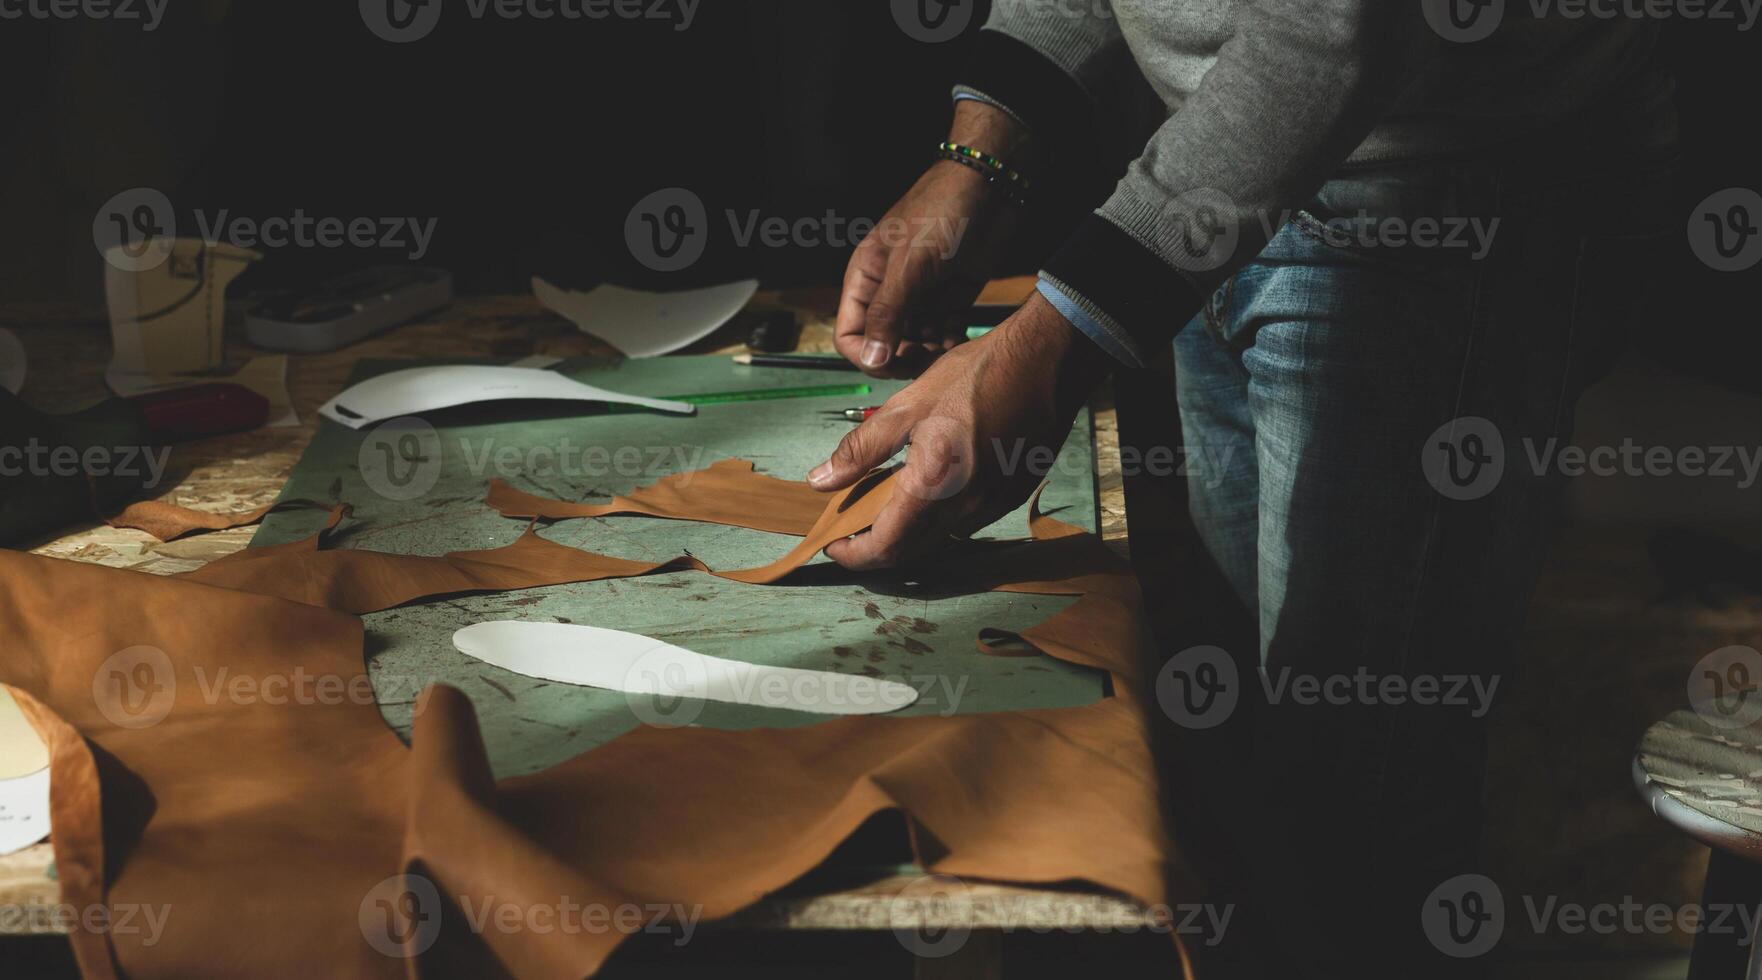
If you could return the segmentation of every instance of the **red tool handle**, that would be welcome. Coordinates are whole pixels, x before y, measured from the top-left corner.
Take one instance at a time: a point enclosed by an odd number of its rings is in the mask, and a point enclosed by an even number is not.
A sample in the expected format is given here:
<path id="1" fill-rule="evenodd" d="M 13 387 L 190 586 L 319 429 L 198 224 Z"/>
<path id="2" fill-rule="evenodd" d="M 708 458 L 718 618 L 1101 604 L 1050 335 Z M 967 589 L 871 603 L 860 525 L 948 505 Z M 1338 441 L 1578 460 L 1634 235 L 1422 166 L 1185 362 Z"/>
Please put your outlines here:
<path id="1" fill-rule="evenodd" d="M 157 443 L 171 443 L 254 429 L 266 424 L 270 408 L 267 399 L 253 390 L 232 383 L 207 383 L 134 397 L 129 401 L 139 410 L 149 438 Z"/>

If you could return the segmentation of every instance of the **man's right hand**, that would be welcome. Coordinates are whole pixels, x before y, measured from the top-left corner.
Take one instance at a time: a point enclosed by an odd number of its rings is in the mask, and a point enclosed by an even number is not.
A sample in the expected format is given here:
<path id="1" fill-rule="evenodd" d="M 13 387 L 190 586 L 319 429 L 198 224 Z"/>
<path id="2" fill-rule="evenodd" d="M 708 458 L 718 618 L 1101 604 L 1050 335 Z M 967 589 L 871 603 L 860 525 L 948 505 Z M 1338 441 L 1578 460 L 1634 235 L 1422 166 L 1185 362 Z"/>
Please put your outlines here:
<path id="1" fill-rule="evenodd" d="M 913 377 L 962 339 L 966 313 L 1003 256 L 1017 223 L 1014 208 L 975 169 L 950 161 L 939 161 L 901 198 L 856 249 L 846 270 L 835 330 L 835 346 L 842 355 L 874 377 Z M 957 104 L 950 140 L 1010 159 L 1025 141 L 1025 132 L 1008 115 L 985 103 L 964 99 Z"/>

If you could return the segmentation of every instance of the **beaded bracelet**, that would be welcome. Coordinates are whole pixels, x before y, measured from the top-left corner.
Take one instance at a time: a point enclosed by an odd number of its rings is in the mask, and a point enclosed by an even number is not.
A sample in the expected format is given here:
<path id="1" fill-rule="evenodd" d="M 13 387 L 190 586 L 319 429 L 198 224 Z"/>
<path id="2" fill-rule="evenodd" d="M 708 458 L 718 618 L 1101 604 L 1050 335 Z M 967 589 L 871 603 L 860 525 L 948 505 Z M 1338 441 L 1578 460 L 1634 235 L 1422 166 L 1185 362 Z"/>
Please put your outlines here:
<path id="1" fill-rule="evenodd" d="M 1019 207 L 1026 206 L 1027 201 L 1021 193 L 1013 187 L 999 174 L 976 161 L 957 153 L 946 151 L 939 151 L 937 155 L 938 159 L 954 162 L 975 170 L 1002 196 L 1012 204 Z"/>
<path id="2" fill-rule="evenodd" d="M 1027 178 L 1009 168 L 1001 159 L 974 148 L 945 141 L 938 145 L 939 152 L 957 154 L 964 158 L 978 162 L 987 169 L 1003 177 L 1011 184 L 1023 191 L 1030 190 L 1030 183 Z"/>
<path id="3" fill-rule="evenodd" d="M 1000 161 L 996 161 L 1000 166 L 994 167 L 973 155 L 979 152 L 953 144 L 945 143 L 938 147 L 937 159 L 954 162 L 977 171 L 1002 196 L 1010 203 L 1019 207 L 1025 207 L 1027 203 L 1025 192 L 1030 184 L 1026 179 L 1002 166 Z"/>

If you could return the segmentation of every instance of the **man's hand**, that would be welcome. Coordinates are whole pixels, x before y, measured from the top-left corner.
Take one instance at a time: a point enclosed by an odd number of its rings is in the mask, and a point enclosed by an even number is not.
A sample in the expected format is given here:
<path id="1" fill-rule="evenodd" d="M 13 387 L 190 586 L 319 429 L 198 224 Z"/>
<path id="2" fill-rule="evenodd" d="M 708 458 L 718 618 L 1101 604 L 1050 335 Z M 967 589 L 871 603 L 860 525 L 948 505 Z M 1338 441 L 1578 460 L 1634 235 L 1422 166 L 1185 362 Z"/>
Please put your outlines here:
<path id="1" fill-rule="evenodd" d="M 844 439 L 830 459 L 808 475 L 810 484 L 823 492 L 845 488 L 910 444 L 896 493 L 869 531 L 829 545 L 827 555 L 847 568 L 863 570 L 893 566 L 921 558 L 941 548 L 950 538 L 972 534 L 1017 508 L 1038 485 L 1067 436 L 1077 410 L 1111 365 L 1106 355 L 1037 294 L 1019 311 L 989 335 L 951 350 Z"/>
<path id="2" fill-rule="evenodd" d="M 977 172 L 961 164 L 944 161 L 934 164 L 893 207 L 856 249 L 846 271 L 835 330 L 835 345 L 839 353 L 874 377 L 907 377 L 919 374 L 933 358 L 954 346 L 966 324 L 963 316 L 994 270 L 1016 228 L 1014 210 Z M 978 101 L 960 101 L 950 139 L 1000 154 L 1011 154 L 1022 145 L 1026 133 L 1003 112 Z"/>

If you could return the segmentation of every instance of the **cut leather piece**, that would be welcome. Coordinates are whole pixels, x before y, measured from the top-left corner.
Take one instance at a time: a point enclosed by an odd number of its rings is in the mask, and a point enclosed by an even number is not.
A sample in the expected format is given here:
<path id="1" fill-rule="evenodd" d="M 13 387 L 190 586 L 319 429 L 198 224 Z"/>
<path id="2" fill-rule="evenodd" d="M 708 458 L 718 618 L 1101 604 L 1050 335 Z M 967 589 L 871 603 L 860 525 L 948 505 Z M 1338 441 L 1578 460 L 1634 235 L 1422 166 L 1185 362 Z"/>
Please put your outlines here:
<path id="1" fill-rule="evenodd" d="M 301 603 L 358 614 L 388 609 L 426 597 L 472 592 L 503 591 L 650 574 L 655 572 L 691 568 L 707 571 L 707 566 L 686 555 L 659 564 L 605 556 L 545 540 L 529 528 L 512 544 L 496 549 L 452 553 L 441 557 L 411 556 L 352 549 L 318 550 L 320 534 L 297 542 L 238 553 L 177 577 L 209 585 L 289 599 Z"/>
<path id="2" fill-rule="evenodd" d="M 989 656 L 1008 658 L 1021 658 L 1036 657 L 1042 655 L 1040 650 L 1021 637 L 1019 633 L 987 627 L 980 630 L 975 642 L 976 648 L 982 653 Z"/>
<path id="3" fill-rule="evenodd" d="M 616 931 L 469 930 L 463 908 L 656 902 L 700 906 L 705 919 L 730 914 L 814 867 L 874 812 L 902 811 L 918 861 L 933 872 L 1018 883 L 1088 882 L 1150 904 L 1167 901 L 1170 872 L 1141 702 L 1118 696 L 1078 708 L 919 718 L 851 717 L 785 730 L 640 729 L 541 773 L 494 782 L 465 695 L 434 687 L 419 704 L 411 750 L 388 731 L 371 696 L 293 704 L 213 694 L 222 669 L 254 679 L 303 673 L 365 684 L 360 621 L 319 606 L 365 608 L 425 598 L 424 588 L 529 587 L 556 575 L 660 568 L 558 546 L 529 533 L 507 548 L 436 559 L 319 549 L 320 538 L 249 551 L 180 579 L 0 552 L 0 668 L 52 753 L 56 854 L 67 902 L 176 908 L 156 942 L 122 932 L 73 937 L 86 975 L 140 978 L 251 975 L 400 976 L 408 963 L 379 950 L 386 941 L 423 939 L 381 917 L 385 881 L 408 870 L 432 885 L 441 905 L 434 943 L 415 960 L 417 977 L 590 975 L 623 937 Z M 1002 552 L 937 569 L 946 588 L 979 586 L 1080 596 L 1057 616 L 1019 634 L 1051 656 L 1112 669 L 1116 693 L 1134 690 L 1145 650 L 1134 585 L 1099 553 L 1083 554 L 1059 522 L 1041 519 L 1007 572 L 991 567 Z M 868 526 L 893 484 L 884 473 L 837 497 L 784 560 L 739 574 L 772 582 L 837 538 Z M 141 686 L 140 659 L 115 663 L 117 653 L 146 646 L 168 652 L 136 707 L 169 706 L 155 725 L 100 707 L 94 677 Z M 1082 558 L 1076 585 L 1050 575 L 1060 556 Z M 64 628 L 75 609 L 82 628 Z"/>
<path id="4" fill-rule="evenodd" d="M 406 864 L 420 867 L 444 899 L 443 926 L 465 903 L 481 909 L 482 896 L 511 894 L 510 880 L 524 883 L 519 900 L 539 907 L 567 897 L 578 903 L 699 906 L 706 921 L 729 916 L 819 865 L 837 845 L 877 812 L 897 809 L 908 816 L 917 861 L 931 871 L 969 878 L 1047 884 L 1080 880 L 1152 903 L 1165 893 L 1166 840 L 1161 835 L 1151 764 L 1142 727 L 1126 705 L 1111 700 L 1080 708 L 949 717 L 838 719 L 795 730 L 641 729 L 541 773 L 492 784 L 478 743 L 468 699 L 454 688 L 431 689 L 412 740 L 414 779 Z M 595 971 L 622 938 L 615 933 L 482 936 L 511 976 L 570 976 Z M 446 964 L 424 959 L 422 976 L 447 976 Z"/>
<path id="5" fill-rule="evenodd" d="M 922 573 L 927 583 L 952 582 L 970 588 L 1038 594 L 1078 595 L 1093 592 L 1135 594 L 1136 590 L 1128 565 L 1091 534 L 1078 536 L 1030 540 L 961 542 L 928 563 Z"/>
<path id="6" fill-rule="evenodd" d="M 139 836 L 120 841 L 129 861 L 108 896 L 112 903 L 177 900 L 166 934 L 151 948 L 124 934 L 113 938 L 130 977 L 224 975 L 202 963 L 246 964 L 262 975 L 318 968 L 333 976 L 395 976 L 398 961 L 376 959 L 354 914 L 382 877 L 415 866 L 449 899 L 443 923 L 490 904 L 682 902 L 714 918 L 734 911 L 812 868 L 871 814 L 894 807 L 908 813 L 920 860 L 934 872 L 1028 883 L 1084 880 L 1150 902 L 1161 900 L 1164 855 L 1141 720 L 1117 698 L 1079 709 L 908 719 L 874 730 L 833 722 L 804 729 L 748 732 L 643 729 L 555 768 L 485 789 L 490 780 L 464 697 L 451 689 L 431 690 L 420 712 L 411 756 L 385 730 L 369 698 L 331 706 L 208 702 L 194 666 L 226 662 L 248 677 L 297 664 L 314 673 L 359 678 L 359 626 L 324 610 L 119 570 L 64 564 L 43 586 L 103 608 L 96 633 L 45 646 L 73 684 L 56 685 L 99 746 L 144 782 L 150 793 L 116 793 L 133 811 L 107 814 L 107 830 L 142 824 Z M 204 625 L 160 624 L 143 635 L 139 615 L 125 616 L 131 637 L 176 647 L 176 702 L 156 729 L 123 729 L 92 708 L 90 690 L 75 690 L 110 644 L 91 640 L 116 632 L 116 609 L 96 597 L 137 591 L 144 608 L 203 608 Z M 590 974 L 622 937 L 616 933 L 544 935 L 490 931 L 479 938 L 518 976 Z M 259 652 L 255 669 L 229 653 L 239 641 Z M 238 932 L 235 949 L 211 927 L 217 921 Z M 423 975 L 448 976 L 448 964 L 426 961 Z M 387 824 L 392 808 L 405 815 L 402 831 Z M 223 738 L 227 753 L 199 751 Z M 402 863 L 386 850 L 401 841 Z M 199 634 L 209 648 L 187 648 Z"/>
<path id="7" fill-rule="evenodd" d="M 891 495 L 893 482 L 888 471 L 877 471 L 848 489 L 824 497 L 821 518 L 793 549 L 773 563 L 753 569 L 716 572 L 688 554 L 661 562 L 643 562 L 601 555 L 546 540 L 529 528 L 515 543 L 496 549 L 452 553 L 439 557 L 410 556 L 351 549 L 319 550 L 322 532 L 297 542 L 240 552 L 178 576 L 195 582 L 257 593 L 359 614 L 391 608 L 425 597 L 468 592 L 503 591 L 690 569 L 749 584 L 771 584 L 807 562 L 832 542 L 867 529 Z M 332 511 L 331 526 L 341 517 L 340 512 Z"/>
<path id="8" fill-rule="evenodd" d="M 51 776 L 50 794 L 52 839 L 57 857 L 56 874 L 62 903 L 77 909 L 101 908 L 106 904 L 106 861 L 108 853 L 104 832 L 100 779 L 94 754 L 87 740 L 52 710 L 23 689 L 12 685 L 3 674 L 5 661 L 0 661 L 0 686 L 11 694 L 27 719 L 49 749 Z M 102 934 L 83 930 L 69 936 L 77 964 L 86 980 L 117 980 L 113 948 Z"/>
<path id="9" fill-rule="evenodd" d="M 1145 651 L 1148 647 L 1148 638 L 1144 632 L 1141 613 L 1137 604 L 1092 592 L 1040 624 L 1020 631 L 1017 635 L 1049 656 L 1108 672 L 1118 693 L 1128 689 L 1137 691 L 1144 677 Z"/>
<path id="10" fill-rule="evenodd" d="M 1032 541 L 966 541 L 940 557 L 924 574 L 930 584 L 976 591 L 994 590 L 1032 594 L 1078 595 L 1079 601 L 1043 623 L 1021 632 L 985 630 L 975 639 L 978 650 L 993 656 L 1028 656 L 1037 651 L 1138 681 L 1145 638 L 1138 632 L 1140 591 L 1128 562 L 1111 551 L 1095 535 L 1040 512 L 1041 487 L 1030 500 L 1028 522 Z M 739 581 L 763 583 L 777 580 L 832 542 L 867 528 L 890 499 L 896 484 L 888 471 L 877 471 L 840 495 L 789 554 L 762 569 L 716 574 Z M 681 475 L 669 491 L 667 516 L 677 516 L 693 506 L 712 506 L 713 493 L 684 496 L 682 488 L 737 487 L 747 499 L 772 492 L 787 500 L 807 486 L 757 475 L 745 461 L 722 461 L 709 469 L 721 468 L 719 481 L 702 479 L 709 471 Z M 585 516 L 568 512 L 573 506 L 521 493 L 522 506 L 505 511 L 495 503 L 496 489 L 492 486 L 490 503 L 507 516 Z M 1034 650 L 1013 649 L 1003 645 L 1010 639 L 1030 645 Z M 634 499 L 675 477 L 632 493 Z M 1082 642 L 1099 634 L 1103 642 Z M 1086 651 L 1093 649 L 1106 653 L 1098 657 Z"/>
<path id="11" fill-rule="evenodd" d="M 1020 632 L 983 628 L 976 639 L 976 647 L 986 655 L 1014 657 L 1028 654 L 1018 646 L 1024 643 L 1042 653 L 1110 672 L 1116 684 L 1141 682 L 1148 639 L 1142 632 L 1141 594 L 1130 564 L 1107 548 L 1097 536 L 1039 512 L 1039 490 L 1029 502 L 1030 541 L 985 542 L 969 541 L 940 557 L 926 578 L 929 584 L 1022 593 L 1079 596 L 1079 600 L 1043 622 Z"/>
<path id="12" fill-rule="evenodd" d="M 103 519 L 108 526 L 141 530 L 164 542 L 169 542 L 194 533 L 232 529 L 257 523 L 272 511 L 294 507 L 318 506 L 311 501 L 296 500 L 278 502 L 256 509 L 228 514 L 205 512 L 157 501 L 138 501 L 130 504 L 117 513 Z"/>
<path id="13" fill-rule="evenodd" d="M 829 544 L 868 529 L 895 492 L 897 470 L 876 470 L 849 487 L 832 495 L 819 518 L 795 547 L 774 562 L 757 568 L 715 573 L 720 577 L 749 584 L 771 584 L 810 560 Z"/>
<path id="14" fill-rule="evenodd" d="M 814 490 L 803 482 L 787 481 L 756 473 L 750 461 L 726 458 L 704 469 L 669 476 L 604 504 L 573 503 L 540 497 L 517 489 L 498 478 L 492 480 L 485 503 L 507 517 L 554 520 L 629 514 L 706 522 L 797 535 L 806 535 L 822 514 L 831 495 Z"/>
<path id="15" fill-rule="evenodd" d="M 20 705 L 52 748 L 52 840 L 65 903 L 135 912 L 134 929 L 72 935 L 83 972 L 98 976 L 81 944 L 106 944 L 130 980 L 265 975 L 394 976 L 399 968 L 365 944 L 355 922 L 359 898 L 397 866 L 401 845 L 406 750 L 380 718 L 365 674 L 360 620 L 339 612 L 142 573 L 94 574 L 120 569 L 0 552 L 0 616 L 9 649 L 24 655 L 0 660 L 0 680 L 25 693 Z M 139 915 L 169 908 L 162 935 L 148 934 Z M 68 630 L 63 616 L 79 608 L 81 628 Z M 47 729 L 35 705 L 52 715 Z"/>

